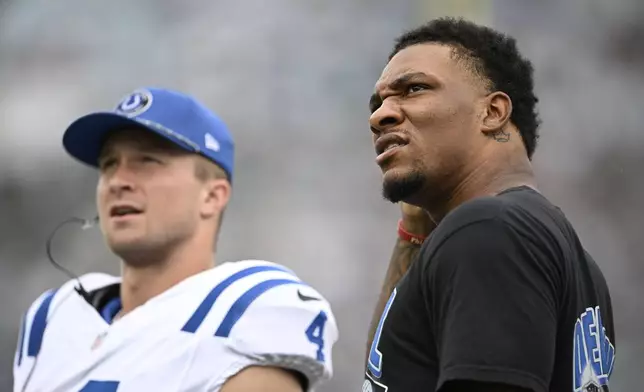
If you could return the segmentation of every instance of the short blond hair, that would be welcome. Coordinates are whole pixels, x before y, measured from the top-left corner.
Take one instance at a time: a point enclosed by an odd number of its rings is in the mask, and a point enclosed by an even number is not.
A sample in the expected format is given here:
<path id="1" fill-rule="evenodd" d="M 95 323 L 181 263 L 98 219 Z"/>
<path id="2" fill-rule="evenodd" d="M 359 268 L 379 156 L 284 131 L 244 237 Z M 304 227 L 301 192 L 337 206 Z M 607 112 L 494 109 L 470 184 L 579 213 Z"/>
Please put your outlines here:
<path id="1" fill-rule="evenodd" d="M 214 162 L 202 156 L 197 156 L 195 167 L 195 175 L 198 179 L 202 181 L 206 181 L 212 179 L 224 179 L 228 180 L 228 176 L 224 169 L 222 168 Z"/>

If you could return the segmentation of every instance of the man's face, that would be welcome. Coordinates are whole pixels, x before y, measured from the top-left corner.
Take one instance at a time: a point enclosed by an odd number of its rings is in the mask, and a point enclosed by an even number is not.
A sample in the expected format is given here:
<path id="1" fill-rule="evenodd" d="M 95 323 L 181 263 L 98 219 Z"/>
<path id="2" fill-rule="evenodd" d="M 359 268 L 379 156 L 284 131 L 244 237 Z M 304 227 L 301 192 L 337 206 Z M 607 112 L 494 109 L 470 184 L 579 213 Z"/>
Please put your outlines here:
<path id="1" fill-rule="evenodd" d="M 139 258 L 158 252 L 165 252 L 193 235 L 200 221 L 200 204 L 203 198 L 204 182 L 197 179 L 195 175 L 196 156 L 177 147 L 166 140 L 148 131 L 132 129 L 115 132 L 106 140 L 99 160 L 100 176 L 97 188 L 97 203 L 102 231 L 108 245 L 114 253 L 124 258 Z"/>
<path id="2" fill-rule="evenodd" d="M 377 83 L 370 104 L 371 112 L 370 123 L 377 155 L 377 162 L 383 173 L 383 196 L 392 202 L 405 201 L 416 204 L 447 191 L 452 186 L 471 155 L 476 153 L 481 138 L 480 123 L 486 90 L 484 85 L 467 66 L 466 59 L 458 59 L 453 56 L 453 48 L 446 45 L 429 43 L 414 45 L 403 49 L 390 60 Z"/>

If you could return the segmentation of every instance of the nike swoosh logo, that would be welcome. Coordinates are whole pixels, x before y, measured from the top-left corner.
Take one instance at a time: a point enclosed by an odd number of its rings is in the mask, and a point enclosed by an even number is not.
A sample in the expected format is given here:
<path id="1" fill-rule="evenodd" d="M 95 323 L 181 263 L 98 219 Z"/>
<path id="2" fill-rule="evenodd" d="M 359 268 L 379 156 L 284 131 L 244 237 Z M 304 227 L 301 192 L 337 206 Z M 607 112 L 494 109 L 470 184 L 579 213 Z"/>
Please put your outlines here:
<path id="1" fill-rule="evenodd" d="M 318 297 L 314 297 L 305 295 L 300 292 L 300 290 L 298 290 L 297 293 L 300 300 L 305 301 L 321 301 L 322 299 Z"/>

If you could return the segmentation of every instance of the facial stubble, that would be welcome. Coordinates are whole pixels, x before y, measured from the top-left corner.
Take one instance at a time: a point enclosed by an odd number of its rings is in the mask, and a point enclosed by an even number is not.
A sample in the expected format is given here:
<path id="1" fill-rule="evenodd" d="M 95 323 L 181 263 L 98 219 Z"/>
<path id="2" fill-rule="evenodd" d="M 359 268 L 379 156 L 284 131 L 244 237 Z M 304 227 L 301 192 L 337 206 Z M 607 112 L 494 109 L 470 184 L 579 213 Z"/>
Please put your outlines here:
<path id="1" fill-rule="evenodd" d="M 408 199 L 422 190 L 426 182 L 426 177 L 424 173 L 416 167 L 409 173 L 402 175 L 393 176 L 389 178 L 386 177 L 383 181 L 382 194 L 385 199 L 393 203 L 397 203 Z"/>

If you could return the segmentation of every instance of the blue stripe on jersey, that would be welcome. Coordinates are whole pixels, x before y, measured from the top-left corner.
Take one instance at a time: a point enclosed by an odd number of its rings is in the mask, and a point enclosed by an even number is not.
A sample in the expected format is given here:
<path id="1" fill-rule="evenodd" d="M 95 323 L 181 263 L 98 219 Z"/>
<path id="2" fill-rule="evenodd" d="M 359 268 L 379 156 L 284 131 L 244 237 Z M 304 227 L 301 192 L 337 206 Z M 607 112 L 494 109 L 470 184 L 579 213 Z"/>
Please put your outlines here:
<path id="1" fill-rule="evenodd" d="M 297 280 L 283 279 L 274 279 L 261 282 L 250 289 L 237 300 L 232 306 L 226 315 L 216 332 L 214 336 L 223 337 L 228 337 L 232 329 L 254 300 L 262 294 L 271 288 L 287 284 L 302 284 L 302 282 Z"/>
<path id="2" fill-rule="evenodd" d="M 37 356 L 41 348 L 47 322 L 47 318 L 51 302 L 57 290 L 52 290 L 46 294 L 46 296 L 35 313 L 31 326 L 27 351 L 27 355 L 33 357 Z"/>
<path id="3" fill-rule="evenodd" d="M 25 330 L 26 326 L 26 319 L 27 315 L 25 313 L 25 315 L 22 319 L 21 326 L 19 334 L 19 338 L 17 356 L 17 366 L 20 366 L 22 361 L 24 345 L 25 336 L 26 336 Z"/>
<path id="4" fill-rule="evenodd" d="M 215 302 L 225 289 L 237 281 L 247 276 L 257 273 L 267 271 L 280 271 L 292 274 L 289 270 L 279 266 L 260 265 L 247 268 L 233 274 L 218 284 L 205 298 L 191 317 L 182 328 L 182 331 L 194 333 L 203 322 L 208 313 L 211 309 Z"/>

